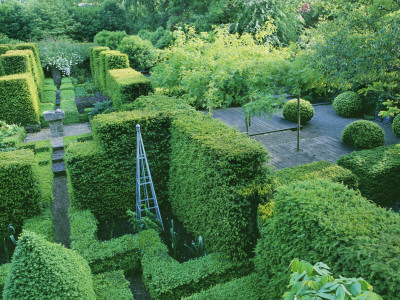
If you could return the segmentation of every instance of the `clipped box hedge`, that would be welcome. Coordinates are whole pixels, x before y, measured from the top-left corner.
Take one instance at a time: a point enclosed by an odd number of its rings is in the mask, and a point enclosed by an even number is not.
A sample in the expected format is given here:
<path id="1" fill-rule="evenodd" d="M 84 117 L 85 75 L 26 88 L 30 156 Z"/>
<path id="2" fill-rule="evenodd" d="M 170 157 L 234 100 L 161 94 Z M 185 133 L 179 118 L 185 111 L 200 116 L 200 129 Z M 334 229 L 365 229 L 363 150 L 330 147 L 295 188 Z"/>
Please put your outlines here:
<path id="1" fill-rule="evenodd" d="M 79 123 L 80 121 L 80 115 L 76 105 L 76 101 L 74 99 L 70 100 L 62 100 L 60 103 L 60 109 L 64 110 L 65 114 L 65 119 L 63 120 L 63 124 L 66 125 L 70 124 Z"/>
<path id="2" fill-rule="evenodd" d="M 109 70 L 107 74 L 107 91 L 113 103 L 114 109 L 119 109 L 122 104 L 132 102 L 140 96 L 148 94 L 153 91 L 151 84 L 151 81 L 139 72 L 129 68 L 121 69 Z"/>
<path id="3" fill-rule="evenodd" d="M 100 85 L 102 90 L 106 90 L 107 86 L 106 79 L 107 81 L 107 73 L 109 70 L 116 69 L 122 69 L 129 68 L 129 60 L 127 55 L 122 53 L 118 51 L 109 50 L 107 51 L 103 51 L 100 53 L 99 68 L 99 79 Z"/>
<path id="4" fill-rule="evenodd" d="M 93 278 L 93 283 L 94 291 L 96 295 L 96 299 L 101 300 L 119 300 L 117 299 L 126 300 L 132 300 L 134 299 L 131 291 L 129 287 L 129 282 L 126 280 L 122 271 L 113 271 L 94 275 Z"/>
<path id="5" fill-rule="evenodd" d="M 60 91 L 67 90 L 74 90 L 74 85 L 71 83 L 62 83 L 60 87 Z"/>
<path id="6" fill-rule="evenodd" d="M 49 122 L 45 121 L 43 113 L 46 111 L 50 111 L 55 109 L 56 106 L 55 103 L 40 103 L 39 106 L 39 116 L 42 129 L 43 128 L 49 127 Z"/>
<path id="7" fill-rule="evenodd" d="M 0 119 L 10 124 L 33 125 L 39 123 L 39 103 L 36 85 L 32 76 L 27 73 L 19 74 L 0 77 Z"/>
<path id="8" fill-rule="evenodd" d="M 334 182 L 342 183 L 350 188 L 354 189 L 358 189 L 358 180 L 357 176 L 347 169 L 339 166 L 328 161 L 319 161 L 311 163 L 279 170 L 272 172 L 274 180 L 276 186 L 279 186 L 292 183 L 292 182 L 310 180 L 325 179 L 330 180 Z"/>
<path id="9" fill-rule="evenodd" d="M 258 201 L 248 190 L 252 186 L 263 183 L 266 179 L 268 174 L 266 169 L 267 153 L 262 144 L 248 138 L 234 129 L 228 127 L 219 121 L 202 114 L 198 113 L 190 115 L 180 115 L 171 123 L 171 145 L 169 181 L 169 200 L 174 213 L 189 231 L 197 235 L 201 235 L 208 249 L 221 252 L 235 259 L 246 257 L 252 252 L 258 235 L 256 220 Z"/>
<path id="10" fill-rule="evenodd" d="M 137 235 L 127 235 L 107 241 L 99 241 L 97 237 L 97 221 L 93 214 L 88 210 L 81 210 L 71 206 L 68 213 L 71 229 L 70 239 L 71 241 L 71 248 L 75 250 L 88 261 L 93 273 L 98 273 L 115 270 L 122 270 L 127 273 L 139 271 L 140 265 L 139 244 Z"/>
<path id="11" fill-rule="evenodd" d="M 57 91 L 57 87 L 53 84 L 51 85 L 45 85 L 43 89 L 44 92 L 51 92 L 49 91 L 56 93 Z"/>
<path id="12" fill-rule="evenodd" d="M 44 74 L 40 59 L 39 53 L 39 49 L 36 43 L 20 43 L 22 44 L 17 44 L 15 45 L 15 49 L 20 50 L 30 50 L 33 52 L 35 59 L 37 67 L 37 68 L 39 72 L 40 81 L 43 82 L 44 82 Z"/>
<path id="13" fill-rule="evenodd" d="M 101 88 L 100 79 L 100 52 L 110 50 L 110 48 L 106 47 L 101 47 L 97 46 L 99 47 L 93 47 L 89 48 L 90 54 L 90 63 L 91 71 L 94 83 L 99 89 Z"/>
<path id="14" fill-rule="evenodd" d="M 40 213 L 41 201 L 41 191 L 38 182 L 38 163 L 32 151 L 24 149 L 7 152 L 0 152 L 0 213 L 0 224 L 12 224 L 16 228 L 21 228 L 23 220 L 31 217 Z"/>
<path id="15" fill-rule="evenodd" d="M 400 190 L 400 161 L 399 148 L 395 146 L 384 146 L 373 149 L 353 152 L 347 155 L 341 156 L 337 162 L 341 166 L 350 170 L 357 175 L 359 183 L 359 189 L 362 195 L 380 205 L 385 206 L 387 205 L 392 206 L 399 200 Z"/>
<path id="16" fill-rule="evenodd" d="M 40 102 L 43 103 L 51 103 L 55 105 L 56 103 L 56 91 L 54 90 L 47 90 L 43 92 L 43 94 L 42 98 Z"/>
<path id="17" fill-rule="evenodd" d="M 61 80 L 62 85 L 67 84 L 72 84 L 72 81 L 70 77 L 63 77 Z"/>
<path id="18" fill-rule="evenodd" d="M 283 186 L 279 189 L 273 200 L 274 206 L 272 215 L 265 220 L 256 249 L 256 255 L 254 261 L 264 292 L 262 299 L 280 299 L 285 291 L 290 273 L 288 266 L 294 258 L 307 261 L 318 262 L 322 261 L 331 267 L 332 271 L 346 277 L 362 277 L 374 286 L 374 290 L 385 299 L 392 300 L 398 299 L 400 292 L 400 262 L 399 258 L 400 248 L 400 216 L 392 212 L 378 207 L 360 195 L 358 191 L 351 190 L 341 184 L 323 180 L 297 182 Z"/>
<path id="19" fill-rule="evenodd" d="M 238 277 L 248 272 L 248 267 L 247 263 L 234 263 L 221 254 L 215 253 L 199 258 L 182 263 L 180 263 L 168 255 L 168 250 L 154 230 L 146 230 L 139 233 L 139 241 L 142 254 L 141 264 L 143 271 L 143 280 L 150 294 L 153 299 L 180 299 L 184 297 L 208 288 L 218 283 L 222 283 Z"/>
<path id="20" fill-rule="evenodd" d="M 2 293 L 4 288 L 5 283 L 8 275 L 11 269 L 11 263 L 6 263 L 2 265 L 0 265 L 0 293 Z"/>
<path id="21" fill-rule="evenodd" d="M 8 51 L 11 50 L 11 46 L 7 44 L 0 44 L 0 55 L 4 54 Z M 0 76 L 1 74 L 1 69 L 0 71 Z"/>

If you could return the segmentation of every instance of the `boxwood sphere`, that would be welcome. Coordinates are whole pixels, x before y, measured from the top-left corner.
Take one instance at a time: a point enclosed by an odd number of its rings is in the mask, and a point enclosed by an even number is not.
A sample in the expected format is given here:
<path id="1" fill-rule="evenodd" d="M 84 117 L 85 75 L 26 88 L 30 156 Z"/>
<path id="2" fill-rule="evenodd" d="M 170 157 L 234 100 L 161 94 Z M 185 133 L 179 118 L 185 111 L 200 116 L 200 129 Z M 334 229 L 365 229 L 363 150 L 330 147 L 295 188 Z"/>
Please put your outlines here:
<path id="1" fill-rule="evenodd" d="M 356 116 L 360 114 L 362 110 L 362 100 L 359 95 L 355 92 L 351 91 L 347 91 L 347 92 L 342 93 L 335 98 L 332 105 L 335 112 L 339 115 L 343 117 L 352 117 Z"/>
<path id="2" fill-rule="evenodd" d="M 300 100 L 300 120 L 302 125 L 306 124 L 314 115 L 314 109 L 312 105 L 309 101 L 301 99 Z M 282 110 L 283 117 L 288 120 L 293 122 L 297 122 L 297 99 L 293 99 L 285 103 Z"/>
<path id="3" fill-rule="evenodd" d="M 345 144 L 351 145 L 357 148 L 362 149 L 371 149 L 380 146 L 384 145 L 385 138 L 383 129 L 375 123 L 371 121 L 362 120 L 358 120 L 353 122 L 345 127 L 342 133 L 342 139 Z"/>
<path id="4" fill-rule="evenodd" d="M 397 115 L 394 119 L 392 125 L 392 129 L 394 133 L 397 137 L 400 137 L 400 115 Z"/>

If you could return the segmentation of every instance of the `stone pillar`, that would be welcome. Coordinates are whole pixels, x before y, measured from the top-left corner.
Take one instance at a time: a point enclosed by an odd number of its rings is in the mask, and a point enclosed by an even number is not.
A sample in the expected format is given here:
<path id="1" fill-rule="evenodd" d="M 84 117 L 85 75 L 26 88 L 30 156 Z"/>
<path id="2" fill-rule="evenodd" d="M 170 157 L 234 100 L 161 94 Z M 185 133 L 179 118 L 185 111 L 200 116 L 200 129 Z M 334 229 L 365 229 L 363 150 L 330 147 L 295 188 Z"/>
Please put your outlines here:
<path id="1" fill-rule="evenodd" d="M 61 121 L 65 118 L 65 114 L 63 110 L 59 109 L 52 111 L 46 111 L 43 113 L 45 121 L 48 121 L 50 125 L 50 129 L 52 134 L 52 137 L 59 137 L 63 136 L 63 121 Z"/>

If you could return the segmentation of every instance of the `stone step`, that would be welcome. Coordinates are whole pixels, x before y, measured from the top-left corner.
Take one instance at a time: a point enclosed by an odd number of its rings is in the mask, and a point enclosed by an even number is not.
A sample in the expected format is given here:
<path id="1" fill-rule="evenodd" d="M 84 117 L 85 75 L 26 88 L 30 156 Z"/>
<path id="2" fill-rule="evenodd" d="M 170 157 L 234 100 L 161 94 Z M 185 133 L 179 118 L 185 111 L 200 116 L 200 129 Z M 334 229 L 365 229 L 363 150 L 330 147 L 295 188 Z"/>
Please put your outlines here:
<path id="1" fill-rule="evenodd" d="M 64 148 L 63 144 L 60 144 L 56 145 L 52 145 L 52 148 L 53 152 L 60 150 L 64 150 Z"/>
<path id="2" fill-rule="evenodd" d="M 53 154 L 52 159 L 53 163 L 57 162 L 61 162 L 63 161 L 63 157 L 65 152 L 64 149 L 60 149 L 60 150 L 53 151 Z"/>
<path id="3" fill-rule="evenodd" d="M 53 170 L 54 176 L 59 176 L 66 175 L 66 171 L 65 164 L 62 160 L 62 162 L 57 162 L 53 163 Z"/>

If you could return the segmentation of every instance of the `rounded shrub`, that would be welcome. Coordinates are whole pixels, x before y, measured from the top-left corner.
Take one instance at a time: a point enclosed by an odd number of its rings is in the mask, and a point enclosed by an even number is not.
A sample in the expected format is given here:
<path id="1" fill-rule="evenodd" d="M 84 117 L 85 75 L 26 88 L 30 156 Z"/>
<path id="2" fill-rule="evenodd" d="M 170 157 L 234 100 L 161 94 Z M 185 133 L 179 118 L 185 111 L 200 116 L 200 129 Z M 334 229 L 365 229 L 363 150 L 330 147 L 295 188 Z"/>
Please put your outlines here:
<path id="1" fill-rule="evenodd" d="M 314 109 L 312 105 L 309 101 L 301 99 L 300 100 L 300 121 L 302 125 L 306 124 L 307 122 L 311 120 L 314 115 Z M 285 119 L 286 119 L 293 122 L 297 122 L 297 99 L 293 99 L 285 103 L 284 107 L 283 105 L 282 113 Z"/>
<path id="2" fill-rule="evenodd" d="M 392 129 L 394 133 L 397 137 L 400 137 L 400 115 L 397 115 L 394 119 L 392 125 Z"/>
<path id="3" fill-rule="evenodd" d="M 335 98 L 332 105 L 333 108 L 337 114 L 343 117 L 353 117 L 359 115 L 362 109 L 362 100 L 359 95 L 355 92 L 351 91 L 347 91 L 347 92 L 342 93 Z"/>
<path id="4" fill-rule="evenodd" d="M 353 122 L 345 127 L 342 133 L 342 139 L 344 143 L 355 147 L 361 149 L 371 149 L 380 146 L 384 145 L 385 139 L 384 132 L 382 128 L 374 122 L 370 121 L 363 120 L 359 120 Z"/>
<path id="5" fill-rule="evenodd" d="M 118 49 L 123 53 L 127 54 L 129 58 L 130 67 L 134 69 L 139 71 L 148 70 L 155 64 L 158 54 L 157 50 L 154 47 L 150 41 L 141 39 L 138 35 L 132 35 L 124 38 L 121 42 Z"/>

